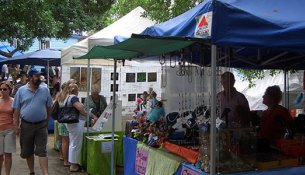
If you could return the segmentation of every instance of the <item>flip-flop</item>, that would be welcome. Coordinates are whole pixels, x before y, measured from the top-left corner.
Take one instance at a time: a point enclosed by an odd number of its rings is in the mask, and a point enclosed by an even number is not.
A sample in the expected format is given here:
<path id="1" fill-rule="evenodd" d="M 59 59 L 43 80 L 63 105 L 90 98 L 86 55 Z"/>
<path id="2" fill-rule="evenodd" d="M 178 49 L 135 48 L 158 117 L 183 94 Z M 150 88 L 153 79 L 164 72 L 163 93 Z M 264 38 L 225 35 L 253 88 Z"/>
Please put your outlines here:
<path id="1" fill-rule="evenodd" d="M 64 167 L 70 167 L 72 165 L 70 164 L 64 164 Z"/>
<path id="2" fill-rule="evenodd" d="M 82 172 L 83 170 L 78 164 L 78 169 L 74 170 L 71 170 L 70 168 L 70 172 Z"/>
<path id="3" fill-rule="evenodd" d="M 70 172 L 81 172 L 81 169 L 79 168 L 76 170 L 71 170 L 70 168 Z"/>

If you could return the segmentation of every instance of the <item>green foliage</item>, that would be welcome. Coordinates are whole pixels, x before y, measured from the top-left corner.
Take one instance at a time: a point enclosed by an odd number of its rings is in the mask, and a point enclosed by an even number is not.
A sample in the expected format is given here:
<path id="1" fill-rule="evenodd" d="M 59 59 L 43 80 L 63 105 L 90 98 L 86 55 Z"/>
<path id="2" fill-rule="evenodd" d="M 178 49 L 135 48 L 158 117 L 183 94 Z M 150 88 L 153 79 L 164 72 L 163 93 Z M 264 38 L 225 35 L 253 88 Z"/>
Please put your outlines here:
<path id="1" fill-rule="evenodd" d="M 111 13 L 108 13 L 108 21 L 111 21 L 116 20 L 120 18 L 128 13 L 135 8 L 139 6 L 140 6 L 146 10 L 146 12 L 142 15 L 156 21 L 157 22 L 162 22 L 166 21 L 183 13 L 192 8 L 197 4 L 201 2 L 203 2 L 203 0 L 176 0 L 172 2 L 170 1 L 172 0 L 117 0 L 110 10 Z"/>
<path id="2" fill-rule="evenodd" d="M 15 38 L 18 43 L 18 50 L 26 50 L 32 43 L 35 38 L 42 39 L 40 38 L 52 37 L 65 39 L 69 37 L 73 32 L 77 32 L 101 29 L 102 25 L 103 13 L 108 10 L 113 2 L 113 0 L 25 0 L 2 0 L 0 3 L 0 41 L 7 41 L 12 43 Z"/>
<path id="3" fill-rule="evenodd" d="M 249 88 L 254 87 L 255 85 L 254 81 L 257 79 L 263 79 L 265 76 L 265 71 L 263 70 L 244 69 L 237 69 L 239 73 L 238 73 L 240 77 L 241 77 L 243 81 L 248 81 L 249 83 Z M 280 73 L 282 71 L 280 70 L 269 70 L 269 75 L 274 76 Z M 297 71 L 295 70 L 289 70 L 290 73 L 297 73 Z"/>

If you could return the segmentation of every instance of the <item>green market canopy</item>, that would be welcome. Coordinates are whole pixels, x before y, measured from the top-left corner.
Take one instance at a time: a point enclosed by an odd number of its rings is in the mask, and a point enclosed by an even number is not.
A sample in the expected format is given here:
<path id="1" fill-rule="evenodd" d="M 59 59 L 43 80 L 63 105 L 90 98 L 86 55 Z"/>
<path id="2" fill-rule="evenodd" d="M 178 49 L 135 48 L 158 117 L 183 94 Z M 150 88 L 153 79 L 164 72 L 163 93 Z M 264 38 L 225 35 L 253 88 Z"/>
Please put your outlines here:
<path id="1" fill-rule="evenodd" d="M 140 37 L 133 34 L 133 37 L 123 42 L 114 45 L 106 46 L 94 46 L 86 55 L 73 59 L 128 59 L 137 57 L 148 56 L 153 56 L 160 55 L 172 52 L 189 46 L 195 43 L 196 39 L 184 38 L 169 37 L 165 37 L 161 38 L 155 37 L 154 38 L 145 36 Z"/>

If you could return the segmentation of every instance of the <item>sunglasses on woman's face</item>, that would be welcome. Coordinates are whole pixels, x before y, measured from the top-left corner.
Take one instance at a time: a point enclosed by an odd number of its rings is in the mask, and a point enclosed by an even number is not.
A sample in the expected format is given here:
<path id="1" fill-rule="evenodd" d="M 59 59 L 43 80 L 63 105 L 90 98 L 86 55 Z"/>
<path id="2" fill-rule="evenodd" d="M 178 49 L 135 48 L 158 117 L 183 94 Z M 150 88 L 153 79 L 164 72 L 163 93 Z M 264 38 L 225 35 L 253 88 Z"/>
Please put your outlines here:
<path id="1" fill-rule="evenodd" d="M 7 91 L 9 89 L 5 88 L 0 88 L 0 91 Z"/>

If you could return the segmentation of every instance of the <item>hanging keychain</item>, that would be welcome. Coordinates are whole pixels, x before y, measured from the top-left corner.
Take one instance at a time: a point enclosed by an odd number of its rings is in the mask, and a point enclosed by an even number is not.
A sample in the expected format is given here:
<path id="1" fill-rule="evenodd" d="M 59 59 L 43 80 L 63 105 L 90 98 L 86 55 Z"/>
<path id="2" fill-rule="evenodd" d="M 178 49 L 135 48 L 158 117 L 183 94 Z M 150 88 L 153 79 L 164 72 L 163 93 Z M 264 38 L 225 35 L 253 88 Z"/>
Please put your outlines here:
<path id="1" fill-rule="evenodd" d="M 159 55 L 159 61 L 161 65 L 164 65 L 166 61 L 165 55 L 161 55 L 160 57 Z"/>
<path id="2" fill-rule="evenodd" d="M 161 88 L 165 88 L 167 85 L 167 74 L 166 65 L 161 65 L 161 73 L 162 71 L 161 78 Z"/>
<path id="3" fill-rule="evenodd" d="M 174 56 L 174 63 L 172 65 L 172 56 L 170 56 L 170 66 L 171 68 L 175 68 L 176 66 L 176 58 L 175 57 L 177 56 Z"/>

